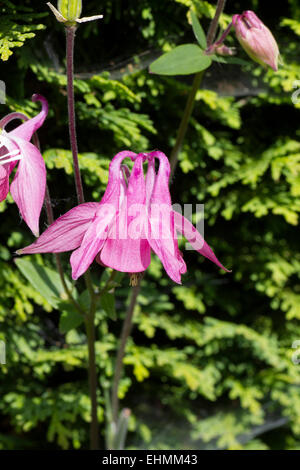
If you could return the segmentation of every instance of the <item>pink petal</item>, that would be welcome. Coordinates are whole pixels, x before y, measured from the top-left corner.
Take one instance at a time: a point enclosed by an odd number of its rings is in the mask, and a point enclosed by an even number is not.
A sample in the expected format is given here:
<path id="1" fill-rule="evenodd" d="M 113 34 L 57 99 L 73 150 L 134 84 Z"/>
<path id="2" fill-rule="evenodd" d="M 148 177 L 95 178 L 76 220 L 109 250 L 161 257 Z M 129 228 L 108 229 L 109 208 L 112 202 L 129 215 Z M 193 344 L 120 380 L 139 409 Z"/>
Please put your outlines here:
<path id="1" fill-rule="evenodd" d="M 121 171 L 121 165 L 122 161 L 126 158 L 135 158 L 136 154 L 132 152 L 128 151 L 122 151 L 115 156 L 110 163 L 109 168 L 109 176 L 107 188 L 101 201 L 101 203 L 107 203 L 119 205 L 120 186 L 121 182 L 124 178 Z"/>
<path id="2" fill-rule="evenodd" d="M 259 29 L 265 27 L 264 23 L 260 20 L 254 12 L 250 10 L 246 11 L 244 11 L 242 15 L 243 18 L 246 18 L 247 22 L 251 27 L 255 27 Z"/>
<path id="3" fill-rule="evenodd" d="M 0 166 L 0 202 L 4 201 L 6 198 L 8 194 L 9 190 L 9 174 L 7 170 L 6 165 L 2 165 L 4 166 Z"/>
<path id="4" fill-rule="evenodd" d="M 222 269 L 227 272 L 231 272 L 222 265 L 217 258 L 212 250 L 191 222 L 180 214 L 174 211 L 174 217 L 175 227 L 178 232 L 184 235 L 185 238 L 187 239 L 194 249 L 202 255 L 210 260 Z"/>
<path id="5" fill-rule="evenodd" d="M 99 261 L 105 265 L 122 272 L 141 272 L 146 270 L 151 261 L 151 255 L 149 243 L 145 239 L 146 211 L 145 202 L 146 194 L 145 181 L 143 173 L 143 156 L 137 156 L 135 163 L 128 182 L 127 198 L 120 208 L 120 212 L 110 230 L 108 237 L 100 254 Z"/>
<path id="6" fill-rule="evenodd" d="M 156 177 L 155 166 L 155 159 L 150 157 L 148 161 L 148 168 L 146 176 L 146 204 L 148 207 L 151 198 L 155 182 Z"/>
<path id="7" fill-rule="evenodd" d="M 95 219 L 84 236 L 81 246 L 72 254 L 70 260 L 72 267 L 72 276 L 74 280 L 78 279 L 89 267 L 103 246 L 108 234 L 108 231 L 117 215 L 119 210 L 119 205 L 123 198 L 126 190 L 126 185 L 123 173 L 121 169 L 121 163 L 126 158 L 134 158 L 136 154 L 129 151 L 124 151 L 118 153 L 112 160 L 109 167 L 109 178 L 107 187 L 97 212 Z"/>
<path id="8" fill-rule="evenodd" d="M 0 202 L 6 199 L 9 191 L 9 179 L 11 164 L 12 162 L 3 164 L 3 158 L 0 162 Z M 7 155 L 12 151 L 16 150 L 15 144 L 11 143 L 9 139 L 5 135 L 5 131 L 2 131 L 0 142 L 0 157 Z M 7 159 L 10 157 L 8 155 Z"/>
<path id="9" fill-rule="evenodd" d="M 271 32 L 265 25 L 262 29 L 252 28 L 248 30 L 247 35 L 243 43 L 244 48 L 251 58 L 257 61 L 262 64 L 266 64 L 270 66 L 273 70 L 278 71 L 278 61 L 279 51 L 278 46 Z"/>
<path id="10" fill-rule="evenodd" d="M 84 235 L 93 219 L 99 206 L 99 203 L 85 203 L 73 208 L 65 214 L 60 217 L 43 232 L 43 233 L 33 244 L 18 251 L 18 254 L 49 253 L 56 253 L 74 250 L 79 247 L 82 242 Z"/>
<path id="11" fill-rule="evenodd" d="M 160 164 L 154 187 L 150 201 L 149 219 L 150 231 L 148 235 L 148 240 L 152 249 L 160 259 L 167 273 L 172 280 L 177 283 L 181 284 L 181 276 L 186 270 L 186 266 L 178 248 L 178 242 L 175 236 L 175 232 L 169 188 L 170 165 L 166 156 L 162 152 L 156 151 L 151 154 L 160 160 Z"/>
<path id="12" fill-rule="evenodd" d="M 10 137 L 8 133 L 4 130 L 2 130 L 0 138 L 0 157 L 6 156 L 5 158 L 1 158 L 0 162 L 0 166 L 3 166 L 6 170 L 9 176 L 17 164 L 19 160 L 20 154 L 20 150 L 18 146 Z M 7 160 L 10 160 L 9 163 L 3 163 Z"/>
<path id="13" fill-rule="evenodd" d="M 98 262 L 100 261 L 104 265 L 121 272 L 135 273 L 136 272 L 142 272 L 146 270 L 150 264 L 151 260 L 151 253 L 149 244 L 147 240 L 140 240 L 138 241 L 129 239 L 127 240 L 116 240 L 108 239 L 105 243 L 103 248 L 99 255 Z"/>
<path id="14" fill-rule="evenodd" d="M 123 170 L 123 175 L 125 179 L 125 185 L 127 188 L 126 184 L 126 180 L 128 181 L 130 177 L 130 171 L 127 165 L 126 164 L 122 164 L 121 166 L 122 172 Z"/>
<path id="15" fill-rule="evenodd" d="M 31 139 L 34 132 L 40 128 L 43 124 L 45 120 L 48 113 L 48 102 L 43 96 L 39 95 L 33 95 L 32 100 L 35 101 L 41 101 L 42 105 L 42 109 L 40 113 L 36 116 L 34 118 L 30 119 L 22 124 L 12 131 L 8 133 L 10 137 L 16 137 L 25 140 L 29 142 Z"/>
<path id="16" fill-rule="evenodd" d="M 29 142 L 15 137 L 14 140 L 21 152 L 22 158 L 19 163 L 15 177 L 11 185 L 11 194 L 19 209 L 22 217 L 26 223 L 35 235 L 38 236 L 39 232 L 39 219 L 44 200 L 46 183 L 46 170 L 44 161 L 42 156 L 37 148 Z"/>
<path id="17" fill-rule="evenodd" d="M 80 247 L 72 253 L 70 260 L 72 268 L 72 278 L 76 280 L 88 269 L 103 246 L 107 237 L 109 226 L 111 225 L 112 221 L 116 214 L 114 205 L 106 204 L 101 202 L 98 208 L 94 219 L 88 228 L 82 240 Z"/>

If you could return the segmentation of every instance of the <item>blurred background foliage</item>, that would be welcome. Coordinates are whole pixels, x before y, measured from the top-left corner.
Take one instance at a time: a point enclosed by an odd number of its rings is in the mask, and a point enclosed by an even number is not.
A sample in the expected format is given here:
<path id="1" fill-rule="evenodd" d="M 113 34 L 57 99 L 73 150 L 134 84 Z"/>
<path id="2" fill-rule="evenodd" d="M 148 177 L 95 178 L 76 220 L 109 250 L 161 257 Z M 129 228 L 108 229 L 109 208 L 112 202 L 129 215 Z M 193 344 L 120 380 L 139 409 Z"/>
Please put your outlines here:
<path id="1" fill-rule="evenodd" d="M 223 263 L 234 271 L 226 275 L 192 251 L 183 252 L 188 268 L 181 287 L 171 283 L 155 256 L 144 280 L 135 315 L 133 332 L 126 351 L 124 376 L 120 389 L 121 404 L 132 410 L 127 446 L 131 448 L 172 449 L 300 449 L 300 365 L 294 364 L 292 343 L 300 338 L 300 279 L 299 217 L 300 207 L 300 153 L 299 104 L 291 102 L 295 80 L 300 79 L 299 50 L 300 8 L 297 0 L 276 3 L 229 0 L 221 24 L 226 26 L 230 15 L 251 8 L 271 28 L 280 46 L 283 63 L 278 73 L 266 71 L 252 63 L 241 65 L 214 64 L 205 77 L 172 186 L 172 201 L 182 203 L 205 203 L 206 239 Z M 199 0 L 91 0 L 84 3 L 83 16 L 104 13 L 104 21 L 83 25 L 78 29 L 76 51 L 76 92 L 80 159 L 88 200 L 99 200 L 107 182 L 109 161 L 116 152 L 128 148 L 139 152 L 158 148 L 170 154 L 192 77 L 160 77 L 148 73 L 148 65 L 162 53 L 178 44 L 195 41 L 186 14 L 193 5 L 204 28 L 208 27 L 216 3 Z M 0 449 L 87 448 L 88 442 L 89 402 L 86 375 L 86 344 L 83 326 L 68 322 L 68 312 L 63 297 L 59 302 L 39 275 L 40 269 L 54 277 L 52 255 L 25 258 L 17 270 L 13 252 L 33 240 L 9 198 L 0 205 L 0 339 L 6 342 L 7 364 L 0 366 Z M 1 115 L 13 110 L 21 110 L 32 116 L 39 108 L 29 100 L 33 93 L 42 93 L 50 102 L 49 116 L 39 134 L 48 170 L 49 183 L 56 218 L 76 204 L 67 129 L 66 80 L 64 73 L 64 31 L 41 0 L 20 1 L 0 1 L 0 36 L 1 78 L 7 86 L 7 104 L 1 106 Z M 99 377 L 99 416 L 104 447 L 105 393 L 112 379 L 117 342 L 129 295 L 128 279 L 125 274 L 118 289 L 115 306 L 111 300 L 97 312 L 97 362 Z M 227 44 L 237 46 L 239 58 L 248 59 L 232 37 Z M 96 265 L 93 270 L 94 282 L 100 284 L 100 270 Z M 63 258 L 69 275 L 67 253 Z M 47 225 L 43 214 L 42 229 Z"/>

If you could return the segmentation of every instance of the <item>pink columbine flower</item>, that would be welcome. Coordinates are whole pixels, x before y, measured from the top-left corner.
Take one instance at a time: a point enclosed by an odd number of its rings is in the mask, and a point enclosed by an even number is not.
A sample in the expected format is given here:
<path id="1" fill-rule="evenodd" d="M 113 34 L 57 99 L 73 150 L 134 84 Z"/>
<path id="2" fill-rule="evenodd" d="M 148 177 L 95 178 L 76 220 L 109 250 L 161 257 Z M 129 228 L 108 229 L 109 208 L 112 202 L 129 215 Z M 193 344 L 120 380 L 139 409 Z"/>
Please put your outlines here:
<path id="1" fill-rule="evenodd" d="M 6 199 L 9 190 L 20 211 L 22 217 L 35 236 L 39 237 L 39 218 L 44 199 L 46 183 L 46 170 L 43 158 L 39 150 L 30 141 L 35 131 L 41 127 L 48 113 L 48 105 L 46 99 L 39 95 L 33 95 L 33 101 L 41 101 L 42 105 L 42 110 L 38 115 L 20 125 L 12 131 L 6 132 L 5 127 L 10 121 L 16 117 L 14 113 L 3 118 L 0 124 L 0 157 L 0 202 Z M 16 165 L 19 165 L 13 180 L 9 185 L 9 178 Z"/>
<path id="2" fill-rule="evenodd" d="M 234 15 L 232 22 L 236 32 L 237 38 L 244 49 L 253 60 L 264 66 L 269 65 L 273 70 L 278 71 L 278 65 L 279 51 L 278 46 L 271 32 L 257 16 L 253 11 L 246 11 L 239 15 Z"/>
<path id="3" fill-rule="evenodd" d="M 177 232 L 182 234 L 198 252 L 226 271 L 213 252 L 193 225 L 184 217 L 172 209 L 169 187 L 170 167 L 167 157 L 159 150 L 146 154 L 138 154 L 126 151 L 117 154 L 110 163 L 108 184 L 104 195 L 100 203 L 84 203 L 74 208 L 56 220 L 33 244 L 18 251 L 18 254 L 44 253 L 51 252 L 56 253 L 74 250 L 71 256 L 72 276 L 74 280 L 78 279 L 89 267 L 95 259 L 98 263 L 116 270 L 133 274 L 144 272 L 151 262 L 151 250 L 159 257 L 169 277 L 177 283 L 181 284 L 181 275 L 186 272 L 186 266 L 178 247 Z M 131 173 L 126 165 L 122 164 L 124 158 L 130 158 L 134 163 Z M 147 174 L 145 179 L 143 165 L 148 162 Z M 156 173 L 155 159 L 159 160 L 159 168 Z"/>

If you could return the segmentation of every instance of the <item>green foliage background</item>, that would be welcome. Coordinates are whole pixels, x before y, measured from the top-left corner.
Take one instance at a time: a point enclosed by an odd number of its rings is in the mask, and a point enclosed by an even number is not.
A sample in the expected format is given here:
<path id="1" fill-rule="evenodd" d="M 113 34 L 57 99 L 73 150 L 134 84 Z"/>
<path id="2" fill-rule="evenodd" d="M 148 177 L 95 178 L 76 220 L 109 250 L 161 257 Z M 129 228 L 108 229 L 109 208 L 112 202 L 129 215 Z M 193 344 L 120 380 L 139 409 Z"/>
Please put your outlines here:
<path id="1" fill-rule="evenodd" d="M 173 201 L 181 203 L 205 203 L 206 239 L 225 265 L 232 268 L 232 274 L 224 274 L 194 252 L 183 252 L 188 268 L 181 287 L 171 283 L 155 256 L 145 278 L 135 315 L 134 330 L 126 351 L 126 374 L 121 385 L 122 405 L 132 409 L 127 447 L 138 448 L 300 449 L 300 365 L 292 363 L 292 343 L 300 338 L 300 265 L 299 230 L 300 194 L 300 152 L 299 105 L 291 101 L 295 80 L 300 79 L 299 51 L 300 11 L 297 0 L 274 3 L 251 1 L 229 1 L 221 25 L 227 25 L 229 15 L 253 8 L 274 33 L 279 43 L 284 64 L 277 73 L 266 71 L 252 63 L 245 66 L 214 64 L 205 77 L 172 187 Z M 128 148 L 138 152 L 158 148 L 170 154 L 192 77 L 161 77 L 148 74 L 148 65 L 161 53 L 179 44 L 194 41 L 187 19 L 188 9 L 194 5 L 204 28 L 208 26 L 215 2 L 196 0 L 92 0 L 84 3 L 83 16 L 104 13 L 104 21 L 81 26 L 77 32 L 76 61 L 76 91 L 80 158 L 88 200 L 99 200 L 107 181 L 109 161 L 116 152 Z M 0 339 L 6 342 L 7 364 L 0 366 L 0 449 L 86 448 L 88 444 L 89 403 L 86 376 L 86 342 L 82 326 L 62 334 L 62 318 L 67 316 L 65 301 L 40 288 L 39 294 L 26 278 L 27 266 L 17 270 L 13 252 L 33 240 L 10 197 L 0 208 Z M 7 105 L 1 105 L 1 115 L 15 109 L 34 115 L 39 107 L 30 101 L 30 95 L 39 92 L 48 98 L 50 106 L 49 117 L 39 134 L 49 172 L 49 183 L 56 217 L 76 204 L 68 139 L 64 66 L 64 32 L 44 3 L 36 0 L 18 2 L 5 0 L 0 3 L 0 34 L 1 78 L 7 85 Z M 124 275 L 116 300 L 116 316 L 100 309 L 97 313 L 97 362 L 99 377 L 99 417 L 104 445 L 105 390 L 111 382 L 117 342 L 128 299 L 128 278 Z M 55 268 L 51 255 L 33 257 L 37 267 Z M 100 270 L 95 266 L 92 271 L 95 282 L 100 284 Z M 63 258 L 69 275 L 67 253 Z M 232 35 L 228 45 L 237 45 Z M 247 59 L 238 46 L 239 57 Z"/>

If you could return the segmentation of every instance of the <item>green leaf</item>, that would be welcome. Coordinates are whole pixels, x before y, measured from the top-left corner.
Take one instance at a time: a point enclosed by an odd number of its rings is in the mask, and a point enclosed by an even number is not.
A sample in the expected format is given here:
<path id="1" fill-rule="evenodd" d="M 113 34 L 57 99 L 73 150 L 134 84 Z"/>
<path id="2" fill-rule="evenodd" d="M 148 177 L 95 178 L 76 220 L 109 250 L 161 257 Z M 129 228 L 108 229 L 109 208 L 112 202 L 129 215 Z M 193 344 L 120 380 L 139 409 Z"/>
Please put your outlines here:
<path id="1" fill-rule="evenodd" d="M 194 11 L 191 11 L 191 14 L 192 26 L 194 34 L 201 48 L 205 49 L 207 48 L 207 44 L 206 37 L 205 33 Z"/>
<path id="2" fill-rule="evenodd" d="M 31 284 L 49 303 L 53 308 L 58 308 L 60 302 L 66 295 L 63 287 L 61 281 L 60 277 L 58 273 L 52 269 L 39 264 L 31 260 L 29 256 L 24 258 L 20 258 L 15 260 L 15 262 L 20 271 Z M 71 283 L 68 283 L 69 287 L 72 287 Z"/>
<path id="3" fill-rule="evenodd" d="M 212 56 L 210 56 L 212 60 L 219 63 L 223 63 L 237 65 L 248 65 L 252 62 L 235 57 L 227 56 L 210 55 Z"/>
<path id="4" fill-rule="evenodd" d="M 61 313 L 59 324 L 59 329 L 63 334 L 68 332 L 73 329 L 75 329 L 82 324 L 84 320 L 83 315 L 82 315 L 78 312 L 72 308 L 73 307 L 69 304 L 64 304 L 63 307 L 67 309 Z"/>
<path id="5" fill-rule="evenodd" d="M 115 298 L 114 294 L 108 292 L 104 294 L 103 294 L 100 299 L 100 304 L 103 309 L 107 314 L 109 317 L 115 320 L 116 319 L 115 302 Z"/>
<path id="6" fill-rule="evenodd" d="M 200 47 L 194 44 L 185 44 L 177 47 L 171 51 L 163 55 L 151 64 L 150 68 L 150 72 L 162 75 L 187 75 L 196 73 L 206 69 L 211 65 L 211 58 L 203 53 Z"/>

